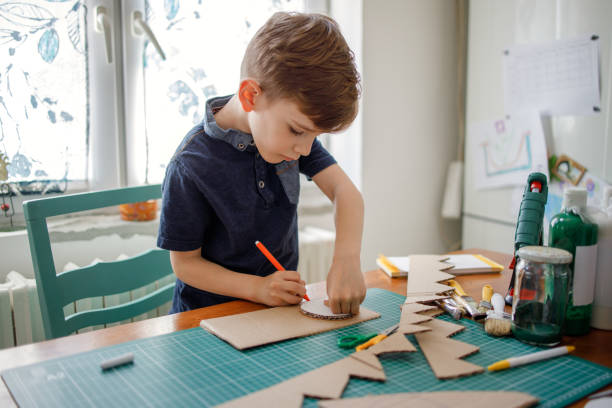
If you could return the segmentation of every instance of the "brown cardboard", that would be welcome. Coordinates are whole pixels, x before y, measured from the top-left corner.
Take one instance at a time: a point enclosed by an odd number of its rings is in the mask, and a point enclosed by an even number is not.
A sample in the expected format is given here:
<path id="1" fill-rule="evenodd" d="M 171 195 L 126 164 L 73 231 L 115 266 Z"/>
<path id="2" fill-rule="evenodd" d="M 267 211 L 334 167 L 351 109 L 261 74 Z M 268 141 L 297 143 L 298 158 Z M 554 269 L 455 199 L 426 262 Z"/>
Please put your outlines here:
<path id="1" fill-rule="evenodd" d="M 453 274 L 443 272 L 452 269 L 452 265 L 443 262 L 446 258 L 436 255 L 410 255 L 410 271 L 407 276 L 407 297 L 417 296 L 436 295 L 453 290 L 453 287 L 438 283 L 439 282 L 455 278 Z"/>
<path id="2" fill-rule="evenodd" d="M 442 271 L 450 269 L 451 265 L 439 262 L 445 258 L 432 255 L 418 255 L 411 258 L 411 271 L 408 276 L 407 297 L 404 303 L 397 332 L 366 350 L 354 353 L 344 359 L 296 377 L 271 387 L 226 403 L 221 407 L 242 407 L 267 406 L 300 407 L 304 396 L 320 398 L 340 398 L 351 376 L 367 379 L 384 381 L 386 377 L 378 356 L 387 353 L 417 351 L 404 334 L 414 333 L 437 378 L 450 378 L 482 372 L 483 368 L 459 359 L 480 350 L 475 346 L 447 338 L 465 327 L 431 318 L 440 312 L 437 307 L 420 303 L 446 298 L 453 288 L 437 282 L 454 278 L 454 276 Z M 275 308 L 235 316 L 243 316 L 278 309 L 279 319 L 259 315 L 242 318 L 248 324 L 249 332 L 264 332 L 260 336 L 273 334 L 274 341 L 316 333 L 324 330 L 309 332 L 279 338 L 284 329 L 275 326 L 295 326 L 295 316 L 282 310 L 287 308 Z M 219 325 L 221 318 L 201 321 L 202 326 L 238 348 L 245 348 L 270 342 L 259 339 L 255 344 L 244 346 L 246 339 L 238 333 L 244 330 L 245 324 L 237 319 Z M 360 315 L 348 320 L 321 320 L 306 318 L 313 322 L 334 323 L 339 325 L 326 330 L 347 326 L 342 324 L 357 318 L 368 309 L 361 308 Z M 428 405 L 434 407 L 440 401 L 449 402 L 448 397 L 435 394 Z M 249 319 L 260 319 L 262 323 L 279 322 L 270 327 L 253 324 Z M 413 393 L 412 398 L 419 394 L 417 405 L 428 403 L 425 394 Z M 364 407 L 381 404 L 367 399 Z M 406 400 L 402 399 L 398 404 L 389 406 L 406 406 Z M 466 400 L 471 401 L 474 393 L 470 392 Z M 233 344 L 238 341 L 243 347 Z"/>
<path id="3" fill-rule="evenodd" d="M 382 365 L 376 354 L 375 354 L 373 350 L 376 345 L 366 350 L 359 351 L 352 354 L 349 357 L 356 359 L 361 362 L 366 364 L 373 368 L 383 371 Z M 379 343 L 377 344 L 385 343 L 387 341 Z M 410 344 L 415 351 L 416 349 Z"/>
<path id="4" fill-rule="evenodd" d="M 406 338 L 405 334 L 428 331 L 432 328 L 421 325 L 405 324 L 400 323 L 399 330 L 366 350 L 356 352 L 344 359 L 322 367 L 260 391 L 229 402 L 221 406 L 225 408 L 238 407 L 269 406 L 300 407 L 304 396 L 320 398 L 339 398 L 351 377 L 355 377 L 372 380 L 385 381 L 386 377 L 378 356 L 386 353 L 411 352 L 417 351 L 414 345 Z M 429 311 L 433 307 L 424 305 L 416 304 L 402 307 L 402 315 L 416 315 L 415 311 Z M 406 322 L 413 321 L 406 317 Z"/>
<path id="5" fill-rule="evenodd" d="M 240 350 L 293 338 L 302 337 L 337 329 L 380 317 L 377 313 L 360 306 L 360 313 L 348 319 L 338 320 L 328 320 L 316 319 L 305 316 L 299 312 L 299 306 L 286 306 L 260 310 L 252 312 L 204 320 L 200 321 L 200 326 Z"/>
<path id="6" fill-rule="evenodd" d="M 440 300 L 445 299 L 450 297 L 450 295 L 408 295 L 405 300 L 405 303 L 430 303 L 435 301 L 436 300 Z"/>
<path id="7" fill-rule="evenodd" d="M 277 407 L 297 408 L 302 406 L 304 396 L 319 398 L 340 398 L 350 378 L 354 377 L 372 380 L 384 381 L 386 378 L 383 370 L 362 362 L 358 359 L 350 356 L 343 359 L 298 376 L 273 386 L 228 402 L 219 406 L 225 408 Z"/>
<path id="8" fill-rule="evenodd" d="M 489 408 L 493 406 L 497 408 L 526 408 L 536 404 L 538 399 L 526 393 L 509 391 L 444 391 L 440 392 L 432 392 L 388 394 L 376 396 L 369 396 L 358 398 L 349 398 L 338 400 L 319 401 L 319 408 L 367 408 L 374 407 L 397 408 L 411 407 L 428 408 Z"/>
<path id="9" fill-rule="evenodd" d="M 446 322 L 438 319 L 434 319 L 430 321 L 422 323 L 421 326 L 429 327 L 432 330 L 428 332 L 416 333 L 415 335 L 420 347 L 433 371 L 437 378 L 443 379 L 454 378 L 483 372 L 484 368 L 462 360 L 461 358 L 479 351 L 478 347 L 473 345 L 448 338 L 448 336 L 455 334 L 464 329 L 464 326 Z"/>
<path id="10" fill-rule="evenodd" d="M 413 304 L 405 304 L 403 305 L 399 324 L 398 333 L 409 334 L 425 331 L 429 331 L 430 329 L 419 324 L 431 320 L 431 317 L 421 314 L 422 313 L 435 308 L 431 306 L 415 303 Z"/>
<path id="11" fill-rule="evenodd" d="M 434 310 L 438 307 L 434 306 L 431 306 L 418 303 L 413 303 L 411 304 L 405 304 L 401 306 L 402 312 L 400 320 L 400 324 L 418 324 L 423 322 L 432 320 L 432 318 L 422 313 L 430 310 Z"/>
<path id="12" fill-rule="evenodd" d="M 442 309 L 438 308 L 434 309 L 422 312 L 420 313 L 423 315 L 431 317 L 436 317 L 445 313 Z"/>
<path id="13" fill-rule="evenodd" d="M 378 356 L 389 353 L 408 352 L 413 352 L 417 350 L 412 343 L 407 339 L 404 333 L 395 333 L 390 336 L 384 340 L 366 350 L 371 352 Z M 428 328 L 423 328 L 419 326 L 414 326 L 416 329 L 425 331 Z"/>

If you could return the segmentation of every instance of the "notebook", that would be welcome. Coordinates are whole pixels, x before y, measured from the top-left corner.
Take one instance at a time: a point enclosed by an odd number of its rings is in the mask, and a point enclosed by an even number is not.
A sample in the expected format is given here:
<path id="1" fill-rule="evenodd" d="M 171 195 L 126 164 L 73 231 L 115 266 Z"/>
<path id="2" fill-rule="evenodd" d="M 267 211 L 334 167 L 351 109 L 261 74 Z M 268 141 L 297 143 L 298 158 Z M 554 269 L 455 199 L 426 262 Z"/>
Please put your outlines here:
<path id="1" fill-rule="evenodd" d="M 455 275 L 502 272 L 504 267 L 492 260 L 480 254 L 454 254 L 450 255 L 444 255 L 448 257 L 447 262 L 455 267 L 446 272 Z M 392 277 L 397 277 L 406 276 L 410 269 L 410 256 L 396 256 L 386 257 L 380 254 L 376 261 L 377 265 L 386 273 Z"/>

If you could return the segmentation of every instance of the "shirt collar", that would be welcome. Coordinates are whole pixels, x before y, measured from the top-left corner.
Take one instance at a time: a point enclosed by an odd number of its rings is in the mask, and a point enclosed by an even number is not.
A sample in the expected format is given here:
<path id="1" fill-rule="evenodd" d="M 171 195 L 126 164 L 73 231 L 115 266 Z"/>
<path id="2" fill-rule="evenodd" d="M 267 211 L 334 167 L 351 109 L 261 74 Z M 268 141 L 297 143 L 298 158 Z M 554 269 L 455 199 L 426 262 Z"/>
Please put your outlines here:
<path id="1" fill-rule="evenodd" d="M 223 129 L 217 125 L 214 114 L 216 112 L 224 106 L 230 100 L 233 95 L 228 95 L 209 99 L 206 103 L 206 109 L 205 118 L 203 122 L 204 130 L 206 134 L 213 138 L 225 141 L 238 150 L 243 151 L 257 151 L 252 135 L 235 129 Z"/>

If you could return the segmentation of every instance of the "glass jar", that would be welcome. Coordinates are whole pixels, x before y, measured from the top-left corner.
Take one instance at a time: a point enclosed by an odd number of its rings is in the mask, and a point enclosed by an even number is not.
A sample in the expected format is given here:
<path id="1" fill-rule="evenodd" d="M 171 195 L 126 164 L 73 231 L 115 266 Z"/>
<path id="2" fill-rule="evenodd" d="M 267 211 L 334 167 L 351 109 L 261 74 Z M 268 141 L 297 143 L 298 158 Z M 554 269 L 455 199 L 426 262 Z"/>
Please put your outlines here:
<path id="1" fill-rule="evenodd" d="M 515 289 L 512 307 L 512 330 L 516 338 L 524 342 L 540 346 L 554 346 L 561 341 L 563 324 L 568 300 L 569 265 L 573 259 L 571 253 L 562 249 L 538 246 L 526 246 L 519 249 L 517 253 L 519 260 L 515 277 Z"/>

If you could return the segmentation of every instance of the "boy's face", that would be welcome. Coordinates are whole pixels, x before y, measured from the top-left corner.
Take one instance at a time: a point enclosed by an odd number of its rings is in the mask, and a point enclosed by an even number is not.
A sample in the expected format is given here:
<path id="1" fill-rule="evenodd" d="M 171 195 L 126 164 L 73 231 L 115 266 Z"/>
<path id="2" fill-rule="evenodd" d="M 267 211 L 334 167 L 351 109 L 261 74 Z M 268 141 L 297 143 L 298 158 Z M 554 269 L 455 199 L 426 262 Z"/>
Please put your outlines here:
<path id="1" fill-rule="evenodd" d="M 262 158 L 270 163 L 278 163 L 285 161 L 297 160 L 301 156 L 309 155 L 314 139 L 322 132 L 316 128 L 310 119 L 300 111 L 297 104 L 290 100 L 282 98 L 270 99 L 262 94 L 256 99 L 252 111 L 248 113 L 248 120 L 252 136 Z"/>

